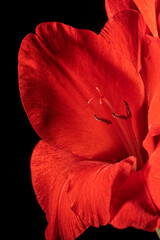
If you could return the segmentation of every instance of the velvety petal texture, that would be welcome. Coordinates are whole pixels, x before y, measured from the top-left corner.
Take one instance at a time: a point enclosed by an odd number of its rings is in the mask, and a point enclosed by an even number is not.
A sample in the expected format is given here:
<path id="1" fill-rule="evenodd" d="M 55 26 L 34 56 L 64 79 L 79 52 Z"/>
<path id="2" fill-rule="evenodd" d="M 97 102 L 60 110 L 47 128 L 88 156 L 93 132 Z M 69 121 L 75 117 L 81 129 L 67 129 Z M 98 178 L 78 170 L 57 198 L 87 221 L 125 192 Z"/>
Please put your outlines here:
<path id="1" fill-rule="evenodd" d="M 142 172 L 137 172 L 132 174 L 131 174 L 128 179 L 121 188 L 119 188 L 113 197 L 112 203 L 114 207 L 114 211 L 115 210 L 116 202 L 118 203 L 119 209 L 117 213 L 113 219 L 111 220 L 111 224 L 115 227 L 121 229 L 126 228 L 129 226 L 131 226 L 139 229 L 143 229 L 149 231 L 154 231 L 156 227 L 158 227 L 160 216 L 154 203 L 149 193 L 143 177 Z M 156 181 L 156 186 L 158 186 L 157 183 Z"/>
<path id="2" fill-rule="evenodd" d="M 143 172 L 145 184 L 148 190 L 149 194 L 150 194 L 154 204 L 157 209 L 160 218 L 160 142 L 159 142 L 155 150 L 151 156 L 144 169 Z"/>
<path id="3" fill-rule="evenodd" d="M 158 0 L 157 0 L 156 5 L 156 10 L 157 20 L 157 24 L 159 36 L 160 36 L 160 1 Z"/>
<path id="4" fill-rule="evenodd" d="M 74 239 L 84 231 L 88 226 L 83 223 L 75 213 L 71 210 L 67 195 L 67 187 L 68 173 L 74 164 L 78 162 L 83 160 L 81 158 L 68 153 L 50 146 L 45 141 L 40 141 L 35 148 L 32 154 L 31 161 L 31 170 L 32 182 L 36 195 L 38 201 L 43 210 L 45 211 L 48 224 L 45 234 L 46 240 L 54 240 L 61 239 L 70 240 Z"/>
<path id="5" fill-rule="evenodd" d="M 112 199 L 115 190 L 116 192 L 122 184 L 123 185 L 126 180 L 132 171 L 135 171 L 135 164 L 136 158 L 132 157 L 115 164 L 107 164 L 99 162 L 88 161 L 84 161 L 76 164 L 72 167 L 70 174 L 69 185 L 69 198 L 72 210 L 85 222 L 89 223 L 90 226 L 98 227 L 101 225 L 106 225 L 110 220 L 116 213 L 116 211 L 112 211 Z"/>
<path id="6" fill-rule="evenodd" d="M 149 121 L 150 131 L 152 135 L 152 136 L 156 136 L 160 135 L 160 82 L 157 88 L 153 99 L 150 106 L 149 113 Z"/>
<path id="7" fill-rule="evenodd" d="M 144 82 L 146 93 L 146 99 L 148 106 L 149 110 L 148 115 L 148 124 L 150 135 L 153 136 L 160 135 L 160 93 L 160 67 L 158 67 L 159 62 L 160 50 L 160 40 L 152 37 L 147 37 L 143 45 L 143 52 L 142 50 L 143 60 L 141 74 L 142 78 Z"/>
<path id="8" fill-rule="evenodd" d="M 140 40 L 145 31 L 145 27 L 142 19 L 137 12 L 131 11 L 117 14 L 113 19 L 106 24 L 100 36 L 90 31 L 77 29 L 60 23 L 43 23 L 38 26 L 36 30 L 36 34 L 30 34 L 26 36 L 22 42 L 19 53 L 19 83 L 22 102 L 29 119 L 32 125 L 41 138 L 45 140 L 51 145 L 68 150 L 75 154 L 90 158 L 98 157 L 102 160 L 115 162 L 113 158 L 120 160 L 126 156 L 125 149 L 112 125 L 108 126 L 95 120 L 94 115 L 113 119 L 112 113 L 108 107 L 103 104 L 101 106 L 97 100 L 88 105 L 88 100 L 97 94 L 96 87 L 100 89 L 103 94 L 111 103 L 116 112 L 124 113 L 124 106 L 123 101 L 125 100 L 130 104 L 133 115 L 133 124 L 138 138 L 143 138 L 145 133 L 138 130 L 141 123 L 137 119 L 143 119 L 144 87 L 138 72 L 140 66 L 139 57 L 141 49 Z M 122 22 L 129 23 L 122 28 Z M 141 111 L 141 117 L 138 115 Z"/>
<path id="9" fill-rule="evenodd" d="M 114 57 L 114 61 L 119 58 L 119 61 L 122 60 L 123 62 L 118 64 L 122 67 L 122 71 L 123 71 L 128 74 L 131 72 L 130 74 L 135 74 L 133 68 L 132 70 L 133 65 L 134 67 L 138 72 L 141 68 L 141 48 L 142 40 L 144 37 L 147 31 L 146 26 L 140 14 L 137 12 L 133 10 L 124 10 L 126 11 L 119 12 L 110 19 L 107 22 L 104 27 L 101 31 L 100 35 L 101 35 L 106 39 L 108 47 L 112 52 L 113 50 Z M 124 57 L 120 58 L 119 57 L 120 55 Z M 114 42 L 113 39 L 117 39 Z M 127 66 L 124 65 L 127 64 Z"/>
<path id="10" fill-rule="evenodd" d="M 133 156 L 115 164 L 110 164 L 98 161 L 91 161 L 52 147 L 44 141 L 40 141 L 34 149 L 31 159 L 32 183 L 39 203 L 45 212 L 48 223 L 45 235 L 47 240 L 59 239 L 70 240 L 74 239 L 81 234 L 84 230 L 90 226 L 98 227 L 109 223 L 118 228 L 123 228 L 131 226 L 150 231 L 152 231 L 156 228 L 158 220 L 157 210 L 145 185 L 141 172 L 135 173 L 135 163 L 136 159 Z M 147 175 L 147 183 L 152 190 L 152 184 L 154 184 L 154 180 L 151 175 L 155 173 L 148 171 L 148 165 L 143 175 Z M 157 188 L 156 191 L 152 191 L 153 199 L 158 205 L 158 197 L 159 191 Z M 154 177 L 156 182 L 156 174 Z M 152 164 L 155 164 L 153 159 Z"/>

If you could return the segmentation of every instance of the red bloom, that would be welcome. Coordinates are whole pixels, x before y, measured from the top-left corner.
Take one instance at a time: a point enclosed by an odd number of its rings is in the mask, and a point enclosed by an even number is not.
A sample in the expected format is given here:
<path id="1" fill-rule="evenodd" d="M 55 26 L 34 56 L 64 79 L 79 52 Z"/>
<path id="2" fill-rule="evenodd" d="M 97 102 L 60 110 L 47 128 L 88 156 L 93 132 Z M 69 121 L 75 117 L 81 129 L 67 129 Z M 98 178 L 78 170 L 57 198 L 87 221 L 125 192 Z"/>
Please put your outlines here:
<path id="1" fill-rule="evenodd" d="M 155 37 L 160 37 L 160 1 L 158 0 L 105 0 L 105 5 L 107 14 L 109 18 L 111 17 L 118 12 L 121 11 L 128 9 L 132 9 L 139 10 L 141 13 L 151 32 Z"/>
<path id="2" fill-rule="evenodd" d="M 157 65 L 159 61 L 159 42 L 150 42 L 147 38 L 141 50 L 141 43 L 145 36 L 146 27 L 138 13 L 133 11 L 126 11 L 125 14 L 119 13 L 107 22 L 99 35 L 87 30 L 81 30 L 59 23 L 41 23 L 36 30 L 36 34 L 28 34 L 22 42 L 19 54 L 19 84 L 22 102 L 31 124 L 42 139 L 34 149 L 31 160 L 32 183 L 39 203 L 46 214 L 48 225 L 46 232 L 46 239 L 50 240 L 57 239 L 64 239 L 69 240 L 74 239 L 90 226 L 105 225 L 109 223 L 118 228 L 125 228 L 129 226 L 150 231 L 154 231 L 160 221 L 160 195 L 159 191 L 160 179 L 160 145 L 159 141 L 160 131 L 160 112 L 159 108 L 160 98 L 158 93 L 160 89 L 159 79 L 160 75 L 160 69 Z M 141 63 L 141 53 L 147 58 Z M 139 71 L 143 65 L 140 76 Z"/>

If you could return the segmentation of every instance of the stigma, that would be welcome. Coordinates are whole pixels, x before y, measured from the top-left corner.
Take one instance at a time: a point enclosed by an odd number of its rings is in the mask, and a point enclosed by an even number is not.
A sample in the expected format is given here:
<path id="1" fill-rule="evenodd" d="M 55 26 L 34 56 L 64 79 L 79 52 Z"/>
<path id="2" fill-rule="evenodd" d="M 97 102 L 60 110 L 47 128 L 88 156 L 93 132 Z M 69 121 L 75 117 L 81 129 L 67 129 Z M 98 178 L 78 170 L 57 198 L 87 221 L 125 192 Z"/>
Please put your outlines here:
<path id="1" fill-rule="evenodd" d="M 123 102 L 125 109 L 123 110 L 125 110 L 124 114 L 120 114 L 116 112 L 113 106 L 109 100 L 102 94 L 98 87 L 96 87 L 98 94 L 91 98 L 88 102 L 89 105 L 94 99 L 98 99 L 99 100 L 99 104 L 105 104 L 109 108 L 111 112 L 111 116 L 110 117 L 106 119 L 106 118 L 100 116 L 94 115 L 94 118 L 98 121 L 102 122 L 108 125 L 114 125 L 114 127 L 118 136 L 123 144 L 129 156 L 135 156 L 137 160 L 137 170 L 142 169 L 144 165 L 144 161 L 141 154 L 139 143 L 134 132 L 133 126 L 132 123 L 132 115 L 130 107 L 128 102 L 125 99 Z M 114 124 L 112 124 L 113 122 L 114 120 Z M 124 123 L 125 120 L 125 125 Z"/>

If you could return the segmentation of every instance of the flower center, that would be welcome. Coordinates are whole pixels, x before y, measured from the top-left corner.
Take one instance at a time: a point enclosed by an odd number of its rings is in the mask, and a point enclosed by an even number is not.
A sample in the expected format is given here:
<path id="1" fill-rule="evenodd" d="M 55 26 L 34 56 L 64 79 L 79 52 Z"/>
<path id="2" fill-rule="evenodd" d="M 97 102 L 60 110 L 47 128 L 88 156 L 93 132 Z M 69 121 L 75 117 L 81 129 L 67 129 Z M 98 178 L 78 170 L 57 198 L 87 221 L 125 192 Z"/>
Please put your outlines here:
<path id="1" fill-rule="evenodd" d="M 99 102 L 100 104 L 105 103 L 108 107 L 110 110 L 112 114 L 112 117 L 116 120 L 114 125 L 116 132 L 121 140 L 129 156 L 135 156 L 137 159 L 137 169 L 142 169 L 144 165 L 144 162 L 141 154 L 140 147 L 135 135 L 132 124 L 132 116 L 131 111 L 129 105 L 125 100 L 123 101 L 125 108 L 126 113 L 125 115 L 117 114 L 115 111 L 115 110 L 109 100 L 105 97 L 102 94 L 98 87 L 96 87 L 96 89 L 98 92 L 98 96 L 95 96 L 91 98 L 88 102 L 89 105 L 90 103 L 90 102 L 96 98 L 99 98 Z M 105 118 L 94 115 L 95 119 L 99 121 L 101 121 L 107 124 L 108 125 L 112 123 L 113 122 Z M 123 121 L 125 121 L 126 124 L 125 125 Z"/>

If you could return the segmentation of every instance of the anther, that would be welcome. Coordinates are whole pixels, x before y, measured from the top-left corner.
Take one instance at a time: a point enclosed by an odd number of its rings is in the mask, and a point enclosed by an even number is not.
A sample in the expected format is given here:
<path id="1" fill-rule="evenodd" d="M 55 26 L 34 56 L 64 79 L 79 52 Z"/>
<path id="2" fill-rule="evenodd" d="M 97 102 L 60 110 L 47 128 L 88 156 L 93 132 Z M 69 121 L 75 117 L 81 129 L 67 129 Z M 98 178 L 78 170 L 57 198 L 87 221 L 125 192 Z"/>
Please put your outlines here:
<path id="1" fill-rule="evenodd" d="M 124 115 L 120 115 L 113 113 L 112 112 L 112 116 L 115 118 L 125 119 L 125 120 L 129 118 Z"/>
<path id="2" fill-rule="evenodd" d="M 126 120 L 132 117 L 132 116 L 129 105 L 126 101 L 123 101 L 125 105 L 126 109 L 126 116 L 124 115 L 120 115 L 113 113 L 112 114 L 113 117 L 116 118 L 125 119 Z"/>
<path id="3" fill-rule="evenodd" d="M 126 109 L 127 118 L 131 118 L 132 116 L 129 105 L 126 101 L 123 101 L 125 105 Z"/>
<path id="4" fill-rule="evenodd" d="M 97 117 L 99 116 L 94 115 L 94 116 L 96 120 L 101 121 L 107 123 L 107 125 L 111 124 L 112 122 L 110 120 L 103 118 Z"/>

